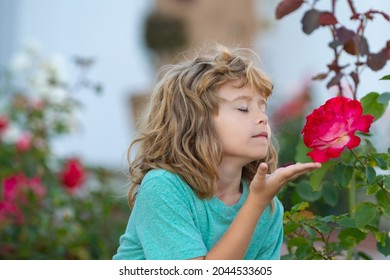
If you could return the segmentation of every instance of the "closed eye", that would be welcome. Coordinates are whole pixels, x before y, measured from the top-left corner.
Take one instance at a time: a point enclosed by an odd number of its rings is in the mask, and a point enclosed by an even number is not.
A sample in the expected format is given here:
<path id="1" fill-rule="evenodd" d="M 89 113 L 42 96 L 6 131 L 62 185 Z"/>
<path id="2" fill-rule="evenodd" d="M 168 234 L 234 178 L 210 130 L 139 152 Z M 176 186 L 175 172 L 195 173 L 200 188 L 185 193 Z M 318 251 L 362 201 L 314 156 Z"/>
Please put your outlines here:
<path id="1" fill-rule="evenodd" d="M 248 108 L 239 108 L 238 110 L 242 112 L 249 112 Z"/>

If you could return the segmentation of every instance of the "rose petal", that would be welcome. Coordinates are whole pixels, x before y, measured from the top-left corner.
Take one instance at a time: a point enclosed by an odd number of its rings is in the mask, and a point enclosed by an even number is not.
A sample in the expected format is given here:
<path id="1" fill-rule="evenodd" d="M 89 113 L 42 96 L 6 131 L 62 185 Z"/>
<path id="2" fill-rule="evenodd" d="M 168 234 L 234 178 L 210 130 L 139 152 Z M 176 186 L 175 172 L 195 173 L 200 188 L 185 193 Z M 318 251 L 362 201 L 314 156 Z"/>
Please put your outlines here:
<path id="1" fill-rule="evenodd" d="M 329 160 L 329 156 L 327 155 L 325 151 L 318 149 L 312 149 L 314 150 L 306 154 L 315 162 L 321 162 L 319 163 L 325 162 Z"/>
<path id="2" fill-rule="evenodd" d="M 350 149 L 352 149 L 360 145 L 361 140 L 358 136 L 352 135 L 350 135 L 350 141 L 345 145 Z"/>

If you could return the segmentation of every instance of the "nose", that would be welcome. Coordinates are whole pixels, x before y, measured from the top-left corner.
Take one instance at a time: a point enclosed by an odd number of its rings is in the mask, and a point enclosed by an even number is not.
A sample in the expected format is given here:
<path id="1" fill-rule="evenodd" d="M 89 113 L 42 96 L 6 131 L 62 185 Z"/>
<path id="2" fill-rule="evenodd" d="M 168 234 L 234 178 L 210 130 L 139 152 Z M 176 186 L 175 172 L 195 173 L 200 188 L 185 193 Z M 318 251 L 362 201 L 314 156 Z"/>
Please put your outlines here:
<path id="1" fill-rule="evenodd" d="M 268 124 L 268 117 L 265 112 L 264 112 L 261 110 L 260 109 L 257 113 L 256 120 L 256 124 Z"/>

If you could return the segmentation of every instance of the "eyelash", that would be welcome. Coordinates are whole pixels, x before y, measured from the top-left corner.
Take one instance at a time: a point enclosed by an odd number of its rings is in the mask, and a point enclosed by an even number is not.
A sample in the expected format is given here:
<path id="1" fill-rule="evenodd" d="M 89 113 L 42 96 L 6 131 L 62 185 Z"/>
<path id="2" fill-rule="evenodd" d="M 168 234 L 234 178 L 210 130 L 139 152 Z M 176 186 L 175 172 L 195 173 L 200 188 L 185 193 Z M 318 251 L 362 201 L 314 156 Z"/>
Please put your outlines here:
<path id="1" fill-rule="evenodd" d="M 238 110 L 242 112 L 247 112 L 245 113 L 249 112 L 249 109 L 247 108 L 239 108 Z M 261 110 L 265 113 L 267 109 L 265 106 L 264 109 Z"/>

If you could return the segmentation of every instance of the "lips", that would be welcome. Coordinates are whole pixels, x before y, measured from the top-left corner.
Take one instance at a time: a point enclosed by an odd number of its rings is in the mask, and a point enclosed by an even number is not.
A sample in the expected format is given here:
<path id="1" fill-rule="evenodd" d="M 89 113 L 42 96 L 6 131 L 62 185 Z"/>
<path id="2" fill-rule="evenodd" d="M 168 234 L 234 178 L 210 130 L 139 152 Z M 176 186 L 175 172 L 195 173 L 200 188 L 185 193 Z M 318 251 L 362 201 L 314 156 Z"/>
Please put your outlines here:
<path id="1" fill-rule="evenodd" d="M 268 139 L 268 133 L 266 132 L 262 132 L 258 134 L 257 134 L 251 137 L 254 138 L 264 138 Z"/>

